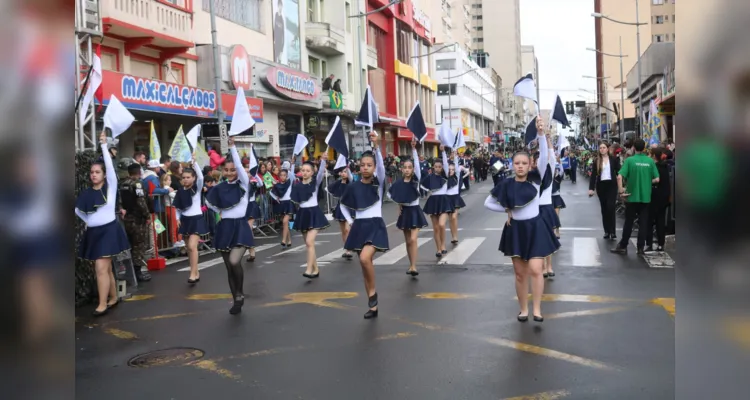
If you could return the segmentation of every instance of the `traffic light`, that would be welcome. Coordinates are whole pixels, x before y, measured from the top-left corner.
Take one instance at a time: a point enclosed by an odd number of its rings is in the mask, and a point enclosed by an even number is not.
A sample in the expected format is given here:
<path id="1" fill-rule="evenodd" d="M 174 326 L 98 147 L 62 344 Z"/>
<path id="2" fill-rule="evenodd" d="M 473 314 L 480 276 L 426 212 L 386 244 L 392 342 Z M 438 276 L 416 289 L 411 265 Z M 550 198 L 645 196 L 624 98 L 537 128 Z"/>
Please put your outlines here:
<path id="1" fill-rule="evenodd" d="M 566 114 L 570 115 L 574 114 L 574 111 L 573 102 L 566 102 L 565 105 Z"/>

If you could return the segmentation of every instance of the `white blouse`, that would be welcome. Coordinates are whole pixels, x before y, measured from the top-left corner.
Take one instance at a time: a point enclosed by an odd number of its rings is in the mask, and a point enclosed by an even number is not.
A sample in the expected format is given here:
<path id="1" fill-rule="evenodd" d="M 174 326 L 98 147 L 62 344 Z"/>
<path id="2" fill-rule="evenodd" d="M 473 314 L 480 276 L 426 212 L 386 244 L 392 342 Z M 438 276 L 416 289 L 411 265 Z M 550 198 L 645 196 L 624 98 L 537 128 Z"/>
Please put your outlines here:
<path id="1" fill-rule="evenodd" d="M 609 157 L 607 157 L 603 159 L 602 164 L 602 171 L 600 171 L 600 181 L 611 180 L 612 180 Z"/>

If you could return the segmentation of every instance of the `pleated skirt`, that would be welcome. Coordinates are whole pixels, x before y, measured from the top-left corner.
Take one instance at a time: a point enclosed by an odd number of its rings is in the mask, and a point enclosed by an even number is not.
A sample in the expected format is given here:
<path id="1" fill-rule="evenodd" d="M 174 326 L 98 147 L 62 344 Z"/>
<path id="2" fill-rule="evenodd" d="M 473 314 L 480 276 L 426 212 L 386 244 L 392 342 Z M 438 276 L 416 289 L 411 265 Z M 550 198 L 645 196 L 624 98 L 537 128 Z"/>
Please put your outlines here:
<path id="1" fill-rule="evenodd" d="M 558 209 L 566 208 L 566 205 L 564 201 L 560 195 L 553 195 L 552 198 L 553 208 Z"/>
<path id="2" fill-rule="evenodd" d="M 554 207 L 551 203 L 547 205 L 539 205 L 539 211 L 540 215 L 543 219 L 551 228 L 551 230 L 561 227 L 559 217 L 555 211 Z"/>
<path id="3" fill-rule="evenodd" d="M 389 244 L 387 230 L 385 223 L 382 217 L 376 217 L 374 218 L 356 219 L 352 225 L 344 246 L 345 250 L 356 251 L 361 251 L 365 246 L 372 245 L 377 251 L 382 252 L 389 250 Z"/>
<path id="4" fill-rule="evenodd" d="M 253 219 L 257 220 L 261 219 L 261 211 L 259 206 L 257 202 L 255 201 L 249 201 L 247 206 L 245 218 L 249 220 L 249 219 Z"/>
<path id="5" fill-rule="evenodd" d="M 219 251 L 230 251 L 236 247 L 243 247 L 250 248 L 255 247 L 253 233 L 246 219 L 242 218 L 235 218 L 231 219 L 227 218 L 220 220 L 216 226 L 214 238 L 214 248 Z"/>
<path id="6" fill-rule="evenodd" d="M 560 243 L 540 214 L 539 216 L 526 220 L 511 220 L 510 224 L 504 226 L 500 243 L 499 248 L 507 257 L 519 257 L 523 260 L 528 260 L 536 258 L 544 258 L 556 252 L 560 247 Z"/>
<path id="7" fill-rule="evenodd" d="M 401 230 L 410 229 L 420 229 L 428 227 L 428 223 L 424 213 L 418 204 L 414 206 L 403 206 L 397 220 L 397 228 Z"/>
<path id="8" fill-rule="evenodd" d="M 131 248 L 125 231 L 122 225 L 116 220 L 101 226 L 91 227 L 87 227 L 83 235 L 78 251 L 79 258 L 91 261 L 106 257 L 114 257 Z"/>
<path id="9" fill-rule="evenodd" d="M 299 207 L 294 218 L 294 224 L 293 229 L 300 232 L 306 232 L 310 230 L 320 230 L 328 228 L 330 226 L 329 222 L 318 205 L 313 207 Z"/>
<path id="10" fill-rule="evenodd" d="M 425 214 L 430 215 L 438 215 L 446 213 L 451 213 L 455 211 L 454 207 L 453 202 L 448 195 L 430 195 L 425 204 L 423 209 Z"/>
<path id="11" fill-rule="evenodd" d="M 209 234 L 209 232 L 206 221 L 205 216 L 202 214 L 198 215 L 192 216 L 187 216 L 183 215 L 180 219 L 180 225 L 178 231 L 179 234 L 185 236 L 193 235 L 197 235 L 204 236 Z"/>

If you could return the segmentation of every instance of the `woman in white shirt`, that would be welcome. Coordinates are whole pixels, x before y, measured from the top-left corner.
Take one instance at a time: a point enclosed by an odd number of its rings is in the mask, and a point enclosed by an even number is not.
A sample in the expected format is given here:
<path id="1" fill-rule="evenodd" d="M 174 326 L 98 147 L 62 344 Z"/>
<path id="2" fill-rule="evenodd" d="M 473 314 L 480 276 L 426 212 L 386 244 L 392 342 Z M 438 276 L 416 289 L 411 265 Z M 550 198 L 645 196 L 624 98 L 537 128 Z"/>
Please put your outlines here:
<path id="1" fill-rule="evenodd" d="M 176 216 L 178 227 L 178 233 L 185 239 L 187 253 L 190 266 L 190 275 L 188 281 L 190 285 L 196 284 L 200 279 L 198 267 L 198 245 L 201 237 L 206 237 L 209 233 L 206 222 L 201 207 L 201 197 L 204 178 L 200 167 L 193 157 L 191 164 L 192 168 L 185 168 L 182 173 L 181 180 L 181 188 L 176 192 L 173 204 L 176 210 Z"/>
<path id="2" fill-rule="evenodd" d="M 226 160 L 223 165 L 223 175 L 227 180 L 215 186 L 206 196 L 206 206 L 221 216 L 221 218 L 215 229 L 214 242 L 214 248 L 220 251 L 227 269 L 229 286 L 234 301 L 229 313 L 233 315 L 240 313 L 244 302 L 243 286 L 244 282 L 244 271 L 241 264 L 242 258 L 247 249 L 254 247 L 254 241 L 253 234 L 246 220 L 246 215 L 250 184 L 248 175 L 242 166 L 240 157 L 234 144 L 234 139 L 229 137 L 229 147 L 231 158 Z"/>
<path id="3" fill-rule="evenodd" d="M 349 185 L 340 200 L 342 206 L 341 210 L 351 227 L 344 249 L 358 252 L 362 270 L 368 301 L 369 310 L 363 315 L 365 319 L 377 318 L 378 314 L 378 298 L 375 283 L 375 274 L 373 260 L 375 252 L 386 252 L 389 248 L 389 244 L 386 226 L 382 216 L 382 201 L 386 176 L 383 158 L 378 147 L 378 135 L 370 132 L 370 140 L 373 144 L 374 154 L 368 151 L 363 154 L 360 159 L 360 169 L 361 179 Z M 350 208 L 356 212 L 355 220 L 349 213 Z"/>
<path id="4" fill-rule="evenodd" d="M 324 177 L 326 169 L 327 153 L 322 153 L 317 175 L 313 180 L 314 165 L 311 161 L 304 162 L 301 168 L 302 179 L 292 185 L 290 200 L 298 207 L 294 220 L 294 229 L 302 233 L 306 245 L 307 255 L 307 268 L 303 274 L 305 278 L 311 279 L 320 277 L 315 248 L 315 239 L 319 230 L 327 229 L 330 225 L 318 204 L 318 191 Z"/>
<path id="5" fill-rule="evenodd" d="M 388 196 L 395 202 L 399 204 L 400 212 L 397 221 L 397 228 L 403 231 L 405 239 L 410 266 L 406 273 L 413 277 L 419 274 L 416 267 L 418 255 L 418 234 L 421 229 L 429 226 L 419 203 L 420 197 L 419 183 L 421 177 L 421 173 L 418 153 L 416 149 L 416 139 L 411 142 L 412 148 L 412 159 L 403 161 L 401 166 L 402 178 L 397 180 L 389 187 Z"/>
<path id="6" fill-rule="evenodd" d="M 592 172 L 589 183 L 589 197 L 597 194 L 600 204 L 604 233 L 604 239 L 616 240 L 616 204 L 618 192 L 617 177 L 621 165 L 620 158 L 609 154 L 609 144 L 605 142 L 601 142 L 597 156 L 592 165 Z"/>
<path id="7" fill-rule="evenodd" d="M 129 249 L 130 245 L 125 230 L 118 222 L 115 210 L 118 185 L 116 172 L 107 146 L 106 135 L 102 131 L 100 138 L 103 159 L 104 163 L 93 163 L 90 170 L 91 187 L 80 192 L 76 201 L 75 214 L 85 223 L 86 229 L 78 248 L 78 257 L 90 261 L 94 261 L 99 299 L 99 304 L 93 312 L 94 317 L 106 314 L 109 309 L 115 307 L 118 303 L 115 281 L 112 266 L 112 258 Z"/>

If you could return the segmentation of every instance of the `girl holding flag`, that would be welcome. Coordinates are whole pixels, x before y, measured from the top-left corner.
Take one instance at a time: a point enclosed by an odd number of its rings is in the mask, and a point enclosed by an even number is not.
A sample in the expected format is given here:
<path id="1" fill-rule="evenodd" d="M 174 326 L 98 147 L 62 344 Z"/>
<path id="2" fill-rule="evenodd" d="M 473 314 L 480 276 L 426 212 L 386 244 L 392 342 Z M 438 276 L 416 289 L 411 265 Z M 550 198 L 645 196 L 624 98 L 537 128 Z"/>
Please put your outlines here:
<path id="1" fill-rule="evenodd" d="M 445 146 L 440 145 L 440 150 L 442 154 L 442 161 L 436 160 L 433 166 L 432 173 L 423 178 L 420 183 L 422 188 L 430 193 L 429 197 L 423 209 L 425 214 L 429 214 L 432 222 L 433 232 L 437 250 L 436 257 L 440 258 L 448 252 L 445 248 L 445 234 L 447 214 L 454 212 L 453 204 L 447 195 L 448 185 L 448 178 L 444 168 L 448 165 L 448 159 L 445 152 Z"/>
<path id="2" fill-rule="evenodd" d="M 245 218 L 246 218 L 251 231 L 252 233 L 254 229 L 254 221 L 261 218 L 261 211 L 256 199 L 256 194 L 264 185 L 262 178 L 258 174 L 258 162 L 254 151 L 254 147 L 251 144 L 251 152 L 249 158 L 249 170 L 248 170 L 250 181 L 248 188 L 248 201 Z M 248 261 L 253 263 L 256 257 L 254 248 L 250 248 L 247 260 Z"/>
<path id="3" fill-rule="evenodd" d="M 176 216 L 179 234 L 186 239 L 186 248 L 190 266 L 190 275 L 188 281 L 189 285 L 194 285 L 200 281 L 200 277 L 198 267 L 198 245 L 201 236 L 205 237 L 209 232 L 201 208 L 201 197 L 204 178 L 200 167 L 193 156 L 191 162 L 192 168 L 184 168 L 181 177 L 181 188 L 176 192 L 173 204 L 176 211 Z"/>
<path id="4" fill-rule="evenodd" d="M 465 202 L 460 195 L 460 188 L 464 179 L 467 175 L 468 169 L 461 165 L 459 165 L 459 159 L 457 151 L 454 151 L 453 156 L 453 161 L 449 166 L 447 188 L 446 195 L 455 211 L 450 214 L 450 227 L 452 239 L 451 242 L 454 245 L 458 244 L 458 218 L 459 214 L 458 210 L 466 206 Z"/>
<path id="5" fill-rule="evenodd" d="M 327 152 L 321 153 L 317 176 L 313 180 L 314 164 L 310 161 L 303 162 L 301 169 L 302 179 L 292 185 L 290 199 L 298 208 L 294 220 L 294 229 L 301 232 L 304 238 L 307 251 L 307 268 L 303 274 L 305 278 L 311 279 L 320 277 L 315 248 L 315 239 L 319 230 L 325 229 L 330 226 L 327 219 L 318 204 L 318 190 L 325 175 L 327 158 Z"/>
<path id="6" fill-rule="evenodd" d="M 347 166 L 340 169 L 338 174 L 340 178 L 333 182 L 326 188 L 327 192 L 337 199 L 341 198 L 347 187 L 347 185 L 351 183 L 351 175 Z M 339 200 L 333 212 L 333 219 L 339 221 L 340 228 L 343 242 L 345 243 L 349 232 L 350 227 L 345 216 L 341 211 L 342 206 Z M 345 250 L 341 257 L 351 260 L 353 258 L 352 254 L 349 250 Z"/>
<path id="7" fill-rule="evenodd" d="M 292 182 L 294 179 L 289 177 L 290 171 L 287 169 L 281 169 L 279 176 L 280 181 L 272 186 L 269 194 L 276 202 L 273 207 L 274 213 L 277 217 L 281 219 L 282 227 L 282 235 L 281 248 L 291 247 L 291 243 L 290 220 L 292 220 L 296 211 L 294 205 L 291 201 Z M 293 175 L 293 162 L 290 168 L 292 168 L 291 172 Z"/>

